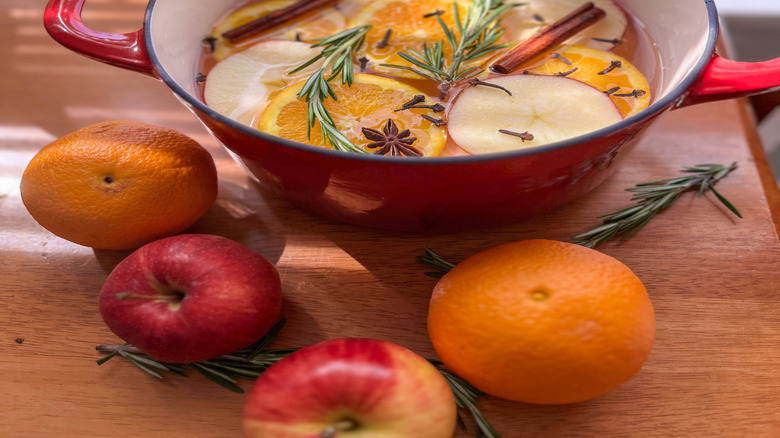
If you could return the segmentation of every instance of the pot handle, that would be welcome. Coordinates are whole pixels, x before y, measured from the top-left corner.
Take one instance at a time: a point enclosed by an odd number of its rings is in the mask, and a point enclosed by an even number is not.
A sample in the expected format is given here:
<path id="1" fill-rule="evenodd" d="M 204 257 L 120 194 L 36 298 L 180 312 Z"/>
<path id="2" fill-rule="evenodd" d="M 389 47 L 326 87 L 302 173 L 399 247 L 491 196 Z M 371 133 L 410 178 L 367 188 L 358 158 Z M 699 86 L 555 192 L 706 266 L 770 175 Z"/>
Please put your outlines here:
<path id="1" fill-rule="evenodd" d="M 148 56 L 143 35 L 143 29 L 131 33 L 119 34 L 106 33 L 93 30 L 86 26 L 81 19 L 81 14 L 85 0 L 50 0 L 44 12 L 44 27 L 53 39 L 65 47 L 83 55 L 104 63 L 142 73 L 150 76 L 158 77 L 151 61 Z"/>
<path id="2" fill-rule="evenodd" d="M 684 106 L 713 101 L 749 96 L 780 89 L 780 58 L 762 62 L 739 62 L 726 59 L 714 54 L 705 68 L 699 80 L 695 83 L 679 106 Z"/>

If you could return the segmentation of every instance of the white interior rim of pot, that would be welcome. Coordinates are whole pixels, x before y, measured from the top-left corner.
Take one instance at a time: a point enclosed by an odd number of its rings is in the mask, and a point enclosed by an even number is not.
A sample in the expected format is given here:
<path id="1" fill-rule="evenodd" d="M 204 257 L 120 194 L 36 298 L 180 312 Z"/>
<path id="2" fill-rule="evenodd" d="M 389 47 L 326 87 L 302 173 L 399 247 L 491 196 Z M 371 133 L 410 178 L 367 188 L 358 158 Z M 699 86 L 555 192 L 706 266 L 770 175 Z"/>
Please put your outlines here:
<path id="1" fill-rule="evenodd" d="M 289 147 L 336 158 L 360 161 L 377 161 L 391 163 L 403 163 L 409 165 L 431 165 L 475 163 L 485 161 L 502 160 L 538 154 L 553 150 L 565 148 L 612 134 L 636 123 L 641 123 L 665 110 L 676 102 L 692 86 L 708 63 L 715 49 L 719 31 L 717 11 L 713 0 L 702 0 L 706 9 L 706 21 L 707 31 L 702 50 L 690 69 L 677 85 L 667 91 L 647 108 L 637 114 L 612 125 L 580 136 L 549 144 L 520 150 L 479 155 L 440 157 L 432 157 L 421 159 L 410 159 L 406 157 L 382 156 L 371 154 L 350 153 L 296 142 L 267 134 L 236 121 L 213 110 L 181 85 L 163 66 L 160 51 L 169 50 L 163 55 L 175 58 L 187 59 L 191 58 L 197 45 L 185 44 L 170 51 L 168 47 L 158 47 L 153 42 L 158 39 L 181 38 L 181 34 L 177 29 L 172 30 L 162 26 L 156 30 L 156 7 L 165 4 L 174 10 L 172 14 L 181 20 L 189 17 L 198 7 L 192 0 L 150 0 L 147 6 L 144 23 L 144 37 L 148 54 L 159 76 L 173 91 L 177 97 L 207 116 L 221 123 L 246 134 Z M 200 44 L 217 18 L 231 9 L 236 2 L 215 2 L 223 5 L 220 14 L 207 19 L 201 26 L 195 26 L 191 21 L 187 21 L 187 25 L 202 30 L 196 43 Z M 195 60 L 189 64 L 194 85 L 195 69 Z M 675 5 L 677 0 L 672 0 L 670 4 Z"/>

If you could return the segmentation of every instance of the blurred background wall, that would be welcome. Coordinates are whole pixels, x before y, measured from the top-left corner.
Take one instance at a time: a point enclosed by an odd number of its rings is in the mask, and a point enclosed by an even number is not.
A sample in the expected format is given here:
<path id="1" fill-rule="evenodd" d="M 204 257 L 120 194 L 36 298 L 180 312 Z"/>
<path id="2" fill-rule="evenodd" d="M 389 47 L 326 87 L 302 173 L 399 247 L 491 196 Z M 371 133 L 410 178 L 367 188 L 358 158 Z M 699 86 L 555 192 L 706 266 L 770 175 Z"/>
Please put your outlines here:
<path id="1" fill-rule="evenodd" d="M 729 47 L 729 58 L 741 61 L 763 61 L 780 57 L 780 0 L 714 0 L 721 19 L 724 37 Z M 751 98 L 759 121 L 759 133 L 776 180 L 780 181 L 780 92 L 774 92 Z"/>

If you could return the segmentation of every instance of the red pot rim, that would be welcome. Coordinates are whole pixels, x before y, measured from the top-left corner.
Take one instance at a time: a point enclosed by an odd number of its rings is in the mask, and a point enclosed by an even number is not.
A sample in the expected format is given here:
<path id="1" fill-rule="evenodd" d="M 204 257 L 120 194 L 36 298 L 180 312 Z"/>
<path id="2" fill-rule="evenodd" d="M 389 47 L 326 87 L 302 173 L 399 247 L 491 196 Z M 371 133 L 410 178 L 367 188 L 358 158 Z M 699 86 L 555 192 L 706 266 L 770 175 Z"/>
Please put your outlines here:
<path id="1" fill-rule="evenodd" d="M 429 157 L 421 159 L 411 159 L 407 157 L 380 156 L 371 154 L 354 154 L 296 142 L 271 135 L 245 125 L 217 112 L 179 85 L 162 66 L 153 44 L 154 34 L 150 25 L 152 13 L 158 0 L 150 0 L 146 8 L 143 31 L 145 45 L 150 60 L 159 77 L 174 93 L 188 104 L 210 118 L 231 128 L 266 141 L 307 152 L 334 158 L 364 162 L 382 162 L 390 164 L 403 163 L 407 165 L 437 165 L 468 164 L 480 162 L 497 161 L 534 155 L 570 147 L 619 132 L 635 124 L 645 123 L 651 118 L 682 101 L 687 91 L 696 83 L 715 52 L 719 31 L 718 16 L 714 0 L 704 0 L 708 21 L 708 33 L 705 47 L 691 72 L 675 87 L 671 91 L 639 113 L 607 127 L 580 136 L 549 144 L 527 149 L 478 155 L 446 157 Z"/>

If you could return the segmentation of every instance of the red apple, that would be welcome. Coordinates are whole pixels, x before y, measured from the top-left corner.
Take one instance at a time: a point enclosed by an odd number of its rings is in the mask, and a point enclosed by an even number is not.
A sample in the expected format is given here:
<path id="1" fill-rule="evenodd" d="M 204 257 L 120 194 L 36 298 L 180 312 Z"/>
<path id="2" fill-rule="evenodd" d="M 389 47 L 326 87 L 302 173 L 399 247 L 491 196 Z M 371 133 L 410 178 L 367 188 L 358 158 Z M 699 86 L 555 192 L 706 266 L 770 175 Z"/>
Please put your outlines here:
<path id="1" fill-rule="evenodd" d="M 276 363 L 263 373 L 250 389 L 243 413 L 243 427 L 246 438 L 317 438 L 321 437 L 388 438 L 451 438 L 456 424 L 456 406 L 453 393 L 443 376 L 426 360 L 411 351 L 393 343 L 371 339 L 334 339 L 303 348 Z"/>
<path id="2" fill-rule="evenodd" d="M 158 240 L 141 247 L 116 266 L 107 279 L 101 291 L 99 301 L 100 312 L 107 326 L 118 336 L 158 360 L 171 363 L 184 363 L 205 360 L 249 346 L 267 333 L 279 318 L 281 307 L 281 289 L 279 276 L 274 266 L 264 258 L 243 245 L 223 237 L 199 234 L 176 236 Z"/>

